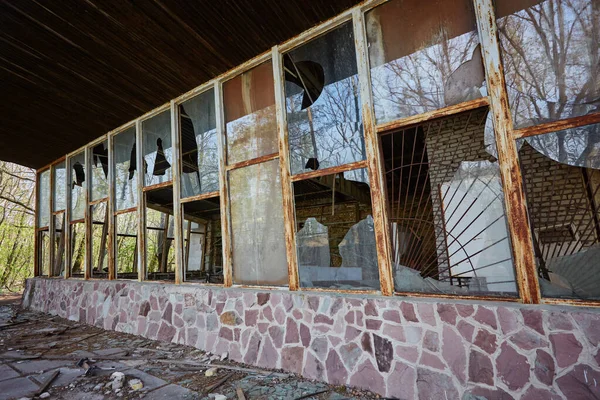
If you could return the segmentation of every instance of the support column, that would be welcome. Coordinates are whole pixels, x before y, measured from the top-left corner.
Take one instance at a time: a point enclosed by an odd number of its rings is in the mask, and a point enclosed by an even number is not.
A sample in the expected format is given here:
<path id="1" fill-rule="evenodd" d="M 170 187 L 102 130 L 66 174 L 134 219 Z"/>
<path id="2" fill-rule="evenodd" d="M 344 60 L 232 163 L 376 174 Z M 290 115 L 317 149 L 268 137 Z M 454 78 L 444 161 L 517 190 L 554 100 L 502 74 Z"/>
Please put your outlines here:
<path id="1" fill-rule="evenodd" d="M 136 130 L 136 169 L 138 177 L 137 182 L 138 205 L 137 206 L 138 227 L 137 234 L 137 254 L 138 280 L 142 281 L 146 279 L 146 224 L 145 201 L 145 196 L 143 191 L 145 174 L 143 154 L 142 135 L 141 121 L 137 120 L 135 124 Z"/>
<path id="2" fill-rule="evenodd" d="M 280 177 L 282 188 L 283 210 L 287 260 L 288 264 L 289 284 L 289 290 L 294 291 L 299 290 L 299 278 L 296 248 L 295 225 L 295 205 L 293 196 L 293 188 L 291 177 L 286 108 L 285 100 L 284 73 L 282 63 L 282 56 L 279 52 L 278 46 L 272 47 L 272 61 L 274 77 L 275 92 L 276 113 L 278 132 L 279 156 Z"/>
<path id="3" fill-rule="evenodd" d="M 173 199 L 174 227 L 174 244 L 175 266 L 175 283 L 180 285 L 184 280 L 184 275 L 183 270 L 184 266 L 183 259 L 183 234 L 182 207 L 180 202 L 181 194 L 181 182 L 180 178 L 181 174 L 181 153 L 179 127 L 179 109 L 177 104 L 172 100 L 170 104 L 171 124 L 172 154 L 173 154 L 173 172 L 172 177 Z M 168 237 L 168 224 L 166 231 Z"/>
<path id="4" fill-rule="evenodd" d="M 380 139 L 376 132 L 370 81 L 370 75 L 365 26 L 363 12 L 358 8 L 353 11 L 353 22 L 360 89 L 360 96 L 362 104 L 362 115 L 369 179 L 371 190 L 372 208 L 375 232 L 380 280 L 382 295 L 391 296 L 394 292 L 394 285 L 391 258 L 391 245 L 386 192 L 385 171 L 381 157 L 380 145 Z"/>
<path id="5" fill-rule="evenodd" d="M 513 133 L 513 123 L 506 90 L 503 68 L 501 62 L 495 13 L 492 0 L 474 0 L 474 4 L 480 41 L 481 45 L 490 104 L 490 112 L 492 116 L 502 183 L 503 187 L 507 223 L 512 242 L 512 250 L 520 296 L 523 303 L 540 303 L 540 293 L 536 273 L 536 265 L 534 257 L 533 246 L 520 167 L 518 161 L 518 154 Z"/>
<path id="6" fill-rule="evenodd" d="M 232 253 L 231 230 L 229 198 L 227 170 L 226 169 L 226 134 L 224 120 L 222 86 L 221 82 L 217 81 L 214 87 L 216 110 L 216 126 L 218 142 L 219 158 L 219 187 L 221 215 L 222 242 L 224 286 L 229 287 L 233 285 L 232 278 L 233 273 L 232 268 Z"/>

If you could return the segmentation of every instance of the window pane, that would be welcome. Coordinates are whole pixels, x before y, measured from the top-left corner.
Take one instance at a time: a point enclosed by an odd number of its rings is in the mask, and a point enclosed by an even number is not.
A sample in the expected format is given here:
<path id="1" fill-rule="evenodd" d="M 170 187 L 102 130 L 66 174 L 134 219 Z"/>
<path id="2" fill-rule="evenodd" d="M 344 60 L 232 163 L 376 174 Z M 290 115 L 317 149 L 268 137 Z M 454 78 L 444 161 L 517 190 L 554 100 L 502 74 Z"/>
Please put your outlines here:
<path id="1" fill-rule="evenodd" d="M 114 137 L 113 145 L 115 169 L 114 168 L 116 188 L 115 186 L 116 209 L 121 210 L 131 208 L 137 206 L 137 183 L 138 175 L 136 172 L 136 147 L 135 128 L 130 128 Z"/>
<path id="2" fill-rule="evenodd" d="M 38 227 L 44 227 L 49 225 L 50 207 L 49 199 L 50 193 L 50 170 L 48 169 L 39 174 L 38 193 L 37 199 L 38 205 Z"/>
<path id="3" fill-rule="evenodd" d="M 284 55 L 285 82 L 289 141 L 291 157 L 291 170 L 293 174 L 323 168 L 336 166 L 365 159 L 366 155 L 361 114 L 361 108 L 352 23 L 348 22 L 328 33 Z"/>
<path id="4" fill-rule="evenodd" d="M 379 124 L 476 99 L 486 95 L 485 79 L 472 1 L 468 0 L 448 1 L 439 0 L 429 1 L 410 0 L 404 1 L 394 0 L 377 7 L 366 14 L 366 22 L 373 95 L 376 120 Z"/>
<path id="5" fill-rule="evenodd" d="M 147 280 L 175 280 L 175 267 L 174 252 L 172 251 L 174 239 L 173 232 L 173 191 L 171 186 L 167 187 L 146 192 L 146 258 Z"/>
<path id="6" fill-rule="evenodd" d="M 64 276 L 65 270 L 64 268 L 65 264 L 65 229 L 64 231 L 65 223 L 65 216 L 64 212 L 58 214 L 54 216 L 54 247 L 54 259 L 52 267 L 53 269 L 52 276 Z"/>
<path id="7" fill-rule="evenodd" d="M 171 124 L 170 111 L 166 111 L 157 115 L 142 122 L 142 133 L 145 176 L 144 185 L 149 186 L 165 182 L 171 181 L 172 177 L 172 166 L 173 162 L 172 155 Z"/>
<path id="8" fill-rule="evenodd" d="M 517 296 L 510 240 L 506 224 L 503 192 L 498 164 L 495 157 L 487 151 L 484 132 L 487 109 L 481 109 L 411 127 L 382 136 L 382 146 L 386 169 L 387 192 L 390 215 L 395 287 L 396 291 Z"/>
<path id="9" fill-rule="evenodd" d="M 520 147 L 519 154 L 536 259 L 539 273 L 539 282 L 543 296 L 585 299 L 600 299 L 600 265 L 597 261 L 600 257 L 600 123 L 527 138 L 517 142 Z"/>
<path id="10" fill-rule="evenodd" d="M 138 220 L 136 211 L 117 215 L 115 219 L 116 229 L 116 241 L 115 245 L 116 253 L 116 274 L 118 279 L 138 279 L 137 252 L 137 226 Z"/>
<path id="11" fill-rule="evenodd" d="M 209 199 L 185 203 L 183 207 L 184 213 L 183 223 L 184 241 L 184 267 L 186 281 L 200 281 L 214 283 L 223 283 L 222 237 L 221 232 L 220 197 L 214 197 Z"/>
<path id="12" fill-rule="evenodd" d="M 91 166 L 91 201 L 99 200 L 108 196 L 108 141 L 104 141 L 91 148 L 92 163 Z"/>
<path id="13" fill-rule="evenodd" d="M 288 275 L 284 231 L 282 197 L 279 173 L 279 160 L 275 159 L 267 162 L 233 170 L 229 172 L 233 257 L 233 281 L 237 284 L 268 285 L 286 285 L 288 281 Z"/>
<path id="14" fill-rule="evenodd" d="M 598 0 L 566 0 L 528 1 L 498 0 L 496 4 L 501 51 L 509 99 L 515 127 L 519 128 L 600 111 L 600 65 L 599 61 L 600 49 L 600 6 Z"/>
<path id="15" fill-rule="evenodd" d="M 71 241 L 72 245 L 71 250 L 71 277 L 83 278 L 85 270 L 85 222 L 71 223 Z"/>
<path id="16" fill-rule="evenodd" d="M 92 250 L 92 277 L 97 278 L 103 278 L 107 277 L 108 271 L 108 254 L 107 250 L 108 234 L 108 225 L 107 202 L 102 202 L 91 206 L 92 226 L 91 248 Z"/>
<path id="17" fill-rule="evenodd" d="M 70 171 L 70 178 L 69 182 L 71 193 L 71 201 L 70 205 L 71 211 L 71 221 L 84 218 L 86 203 L 85 193 L 87 184 L 86 180 L 85 157 L 84 152 L 81 152 L 69 159 Z"/>
<path id="18" fill-rule="evenodd" d="M 227 147 L 227 161 L 229 165 L 262 156 L 278 152 L 278 142 L 275 109 L 273 72 L 271 60 L 260 65 L 228 81 L 223 84 L 223 92 Z"/>
<path id="19" fill-rule="evenodd" d="M 370 191 L 366 168 L 352 171 L 294 182 L 294 189 L 296 224 L 296 240 L 301 287 L 309 287 L 380 290 L 380 285 Z"/>
<path id="20" fill-rule="evenodd" d="M 64 161 L 54 166 L 54 176 L 53 199 L 53 211 L 60 211 L 66 209 L 66 165 Z"/>
<path id="21" fill-rule="evenodd" d="M 219 162 L 218 141 L 216 129 L 214 91 L 210 90 L 185 102 L 179 106 L 180 113 L 181 147 L 182 172 L 181 177 L 181 194 L 182 198 L 211 192 L 219 190 Z"/>
<path id="22" fill-rule="evenodd" d="M 38 251 L 40 272 L 41 276 L 49 276 L 50 266 L 50 235 L 48 230 L 38 232 L 39 244 Z"/>

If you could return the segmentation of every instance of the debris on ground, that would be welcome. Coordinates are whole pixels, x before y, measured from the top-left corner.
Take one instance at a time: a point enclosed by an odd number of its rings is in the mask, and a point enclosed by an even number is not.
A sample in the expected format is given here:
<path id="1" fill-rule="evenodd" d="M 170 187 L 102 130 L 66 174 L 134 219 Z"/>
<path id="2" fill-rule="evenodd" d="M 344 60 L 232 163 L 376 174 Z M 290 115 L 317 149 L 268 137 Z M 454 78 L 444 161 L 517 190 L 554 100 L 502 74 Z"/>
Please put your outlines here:
<path id="1" fill-rule="evenodd" d="M 149 400 L 165 398 L 195 400 L 307 399 L 318 400 L 374 399 L 379 397 L 371 393 L 308 380 L 292 374 L 235 363 L 230 360 L 227 353 L 209 354 L 192 347 L 150 340 L 142 337 L 103 329 L 45 314 L 24 310 L 13 304 L 0 304 L 0 398 L 9 400 L 40 398 L 75 400 L 82 399 L 98 400 L 107 399 L 140 399 Z"/>

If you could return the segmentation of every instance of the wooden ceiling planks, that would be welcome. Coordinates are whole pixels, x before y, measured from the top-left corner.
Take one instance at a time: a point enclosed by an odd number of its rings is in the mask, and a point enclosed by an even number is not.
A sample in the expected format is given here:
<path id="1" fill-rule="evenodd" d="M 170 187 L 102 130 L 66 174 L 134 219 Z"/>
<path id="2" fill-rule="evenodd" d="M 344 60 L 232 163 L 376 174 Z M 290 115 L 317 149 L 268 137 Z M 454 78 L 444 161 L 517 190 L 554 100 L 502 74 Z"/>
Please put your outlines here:
<path id="1" fill-rule="evenodd" d="M 358 0 L 224 0 L 220 1 L 198 0 L 63 0 L 59 2 L 47 0 L 7 0 L 0 4 L 0 82 L 3 99 L 0 129 L 0 159 L 38 168 L 82 146 L 90 141 L 251 58 L 358 3 Z"/>

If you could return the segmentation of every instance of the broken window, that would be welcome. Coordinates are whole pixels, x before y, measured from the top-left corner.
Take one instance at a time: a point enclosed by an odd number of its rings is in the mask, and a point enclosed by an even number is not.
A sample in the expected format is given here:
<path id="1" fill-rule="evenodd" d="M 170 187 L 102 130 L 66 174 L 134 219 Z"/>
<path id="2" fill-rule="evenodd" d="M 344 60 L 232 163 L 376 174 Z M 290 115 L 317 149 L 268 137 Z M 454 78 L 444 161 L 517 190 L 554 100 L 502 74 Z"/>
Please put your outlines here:
<path id="1" fill-rule="evenodd" d="M 91 274 L 92 278 L 106 278 L 108 274 L 108 253 L 107 249 L 108 243 L 108 223 L 107 202 L 103 201 L 92 205 L 90 214 L 92 219 L 91 248 L 91 264 L 92 262 Z"/>
<path id="2" fill-rule="evenodd" d="M 294 191 L 296 224 L 296 242 L 299 270 L 300 283 L 302 287 L 379 290 L 380 286 L 374 228 L 371 203 L 371 193 L 365 168 L 293 182 Z"/>
<path id="3" fill-rule="evenodd" d="M 133 211 L 116 215 L 115 222 L 115 251 L 116 275 L 118 279 L 138 279 L 137 244 L 137 235 L 138 223 L 137 212 Z"/>
<path id="4" fill-rule="evenodd" d="M 598 285 L 600 248 L 600 154 L 600 123 L 526 138 L 518 141 L 520 161 L 535 254 L 538 270 L 538 278 L 543 296 L 585 299 L 600 299 L 600 285 Z"/>
<path id="5" fill-rule="evenodd" d="M 232 247 L 233 269 L 233 282 L 237 284 L 266 285 L 288 285 L 288 274 L 284 230 L 282 196 L 282 190 L 279 171 L 279 159 L 269 161 L 229 171 L 229 192 L 231 208 Z"/>
<path id="6" fill-rule="evenodd" d="M 375 116 L 379 124 L 476 99 L 486 95 L 485 78 L 472 0 L 445 1 L 395 0 L 381 5 L 365 14 Z"/>
<path id="7" fill-rule="evenodd" d="M 361 106 L 352 23 L 348 22 L 335 29 L 283 55 L 289 142 L 292 174 L 337 166 L 366 159 L 366 154 L 361 113 Z"/>
<path id="8" fill-rule="evenodd" d="M 75 222 L 72 221 L 70 226 L 71 230 L 71 270 L 70 277 L 80 278 L 84 278 L 86 260 L 85 259 L 85 235 L 86 233 L 84 221 L 80 220 Z"/>
<path id="9" fill-rule="evenodd" d="M 239 75 L 223 84 L 223 97 L 226 128 L 226 139 L 227 161 L 229 165 L 271 154 L 278 153 L 278 141 L 275 108 L 273 70 L 271 61 L 267 61 L 252 69 Z"/>
<path id="10" fill-rule="evenodd" d="M 182 171 L 181 176 L 181 198 L 219 191 L 219 161 L 218 140 L 216 126 L 214 90 L 211 89 L 179 105 L 180 117 L 180 138 Z"/>
<path id="11" fill-rule="evenodd" d="M 64 270 L 65 262 L 65 212 L 60 212 L 53 215 L 54 221 L 54 259 L 52 265 L 52 276 L 64 276 L 65 268 Z"/>
<path id="12" fill-rule="evenodd" d="M 222 238 L 221 224 L 220 198 L 218 196 L 207 199 L 183 203 L 184 264 L 185 281 L 200 281 L 210 283 L 223 283 L 223 275 Z"/>
<path id="13" fill-rule="evenodd" d="M 145 193 L 146 199 L 146 233 L 145 237 L 146 243 L 146 279 L 150 280 L 175 281 L 175 265 L 173 248 L 174 240 L 173 199 L 173 193 L 172 186 L 167 187 L 148 191 Z"/>
<path id="14" fill-rule="evenodd" d="M 66 165 L 64 161 L 53 166 L 53 186 L 52 190 L 53 202 L 53 212 L 61 211 L 65 210 L 66 206 L 66 199 L 67 191 L 66 187 L 67 177 Z"/>
<path id="15" fill-rule="evenodd" d="M 137 205 L 137 184 L 138 174 L 136 174 L 136 130 L 132 127 L 116 135 L 113 140 L 114 162 L 115 184 L 115 203 L 117 211 L 131 209 Z"/>
<path id="16" fill-rule="evenodd" d="M 515 127 L 519 128 L 557 120 L 599 112 L 600 108 L 600 10 L 600 2 L 596 0 L 528 0 L 524 1 L 506 0 L 497 0 L 496 5 L 497 21 L 507 90 Z"/>
<path id="17" fill-rule="evenodd" d="M 172 179 L 172 166 L 173 162 L 172 153 L 171 124 L 170 111 L 168 110 L 155 116 L 143 121 L 141 125 L 142 130 L 144 176 L 144 186 L 150 186 L 171 181 Z"/>
<path id="18" fill-rule="evenodd" d="M 38 231 L 38 241 L 39 239 L 38 248 L 38 260 L 40 272 L 41 276 L 50 276 L 50 267 L 51 263 L 50 256 L 50 236 L 48 228 L 45 229 Z"/>
<path id="19" fill-rule="evenodd" d="M 38 174 L 37 197 L 37 217 L 38 219 L 37 224 L 38 228 L 45 227 L 49 225 L 50 212 L 50 203 L 49 199 L 50 193 L 50 168 Z"/>
<path id="20" fill-rule="evenodd" d="M 517 292 L 510 241 L 504 209 L 504 197 L 497 160 L 486 144 L 489 138 L 484 135 L 488 109 L 479 109 L 396 131 L 381 137 L 386 174 L 387 195 L 390 213 L 393 267 L 395 290 L 399 292 L 416 292 L 516 296 Z"/>
<path id="21" fill-rule="evenodd" d="M 91 153 L 91 184 L 90 182 L 91 189 L 91 193 L 90 195 L 91 201 L 96 201 L 108 197 L 108 143 L 106 140 L 91 147 L 90 151 Z"/>
<path id="22" fill-rule="evenodd" d="M 71 214 L 71 221 L 83 219 L 85 214 L 86 201 L 86 197 L 85 195 L 88 182 L 86 180 L 85 156 L 84 152 L 80 152 L 69 159 L 70 172 L 69 189 L 71 192 L 70 204 Z"/>

